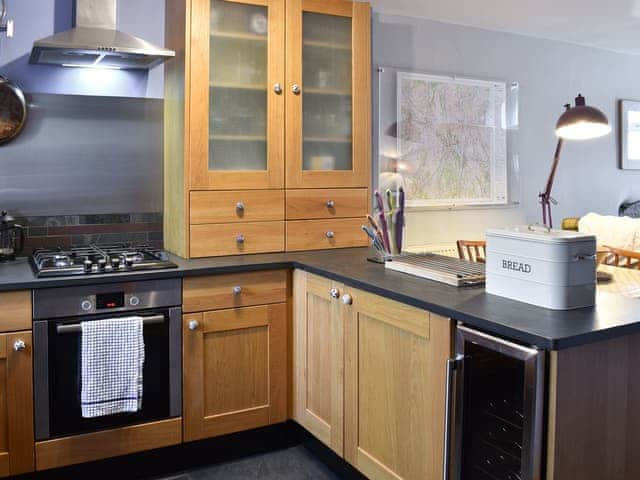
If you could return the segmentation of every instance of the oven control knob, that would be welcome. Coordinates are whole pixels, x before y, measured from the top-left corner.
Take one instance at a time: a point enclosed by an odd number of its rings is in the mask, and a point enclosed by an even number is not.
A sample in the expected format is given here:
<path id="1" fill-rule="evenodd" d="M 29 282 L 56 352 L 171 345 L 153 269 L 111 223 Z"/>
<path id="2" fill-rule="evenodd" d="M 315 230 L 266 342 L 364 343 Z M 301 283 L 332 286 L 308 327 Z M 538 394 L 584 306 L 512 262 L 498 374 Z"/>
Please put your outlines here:
<path id="1" fill-rule="evenodd" d="M 139 297 L 135 296 L 131 296 L 129 299 L 129 304 L 134 307 L 139 305 L 140 304 L 140 300 Z"/>
<path id="2" fill-rule="evenodd" d="M 24 341 L 22 340 L 18 340 L 14 343 L 13 347 L 16 352 L 24 351 L 26 349 L 26 345 Z"/>
<path id="3" fill-rule="evenodd" d="M 81 307 L 83 311 L 90 311 L 92 308 L 93 306 L 90 300 L 85 300 L 81 302 Z"/>
<path id="4" fill-rule="evenodd" d="M 199 322 L 195 320 L 191 320 L 190 322 L 189 320 L 188 326 L 189 330 L 193 331 L 197 330 L 199 326 Z"/>

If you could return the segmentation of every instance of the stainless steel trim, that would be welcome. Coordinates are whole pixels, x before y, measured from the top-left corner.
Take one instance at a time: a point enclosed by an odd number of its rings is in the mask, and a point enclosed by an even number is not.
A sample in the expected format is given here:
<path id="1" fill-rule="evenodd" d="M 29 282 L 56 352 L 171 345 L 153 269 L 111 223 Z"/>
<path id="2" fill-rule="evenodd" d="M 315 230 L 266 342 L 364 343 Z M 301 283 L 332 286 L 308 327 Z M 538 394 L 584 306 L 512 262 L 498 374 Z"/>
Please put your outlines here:
<path id="1" fill-rule="evenodd" d="M 50 438 L 49 386 L 49 375 L 48 360 L 49 362 L 48 323 L 46 320 L 42 320 L 33 322 L 33 344 L 34 408 L 35 416 L 34 420 L 35 436 L 35 440 L 44 440 Z"/>
<path id="2" fill-rule="evenodd" d="M 51 319 L 90 315 L 100 313 L 109 313 L 134 311 L 179 306 L 182 302 L 182 283 L 180 277 L 171 279 L 149 280 L 130 282 L 118 282 L 93 285 L 40 289 L 33 291 L 33 319 Z M 125 292 L 125 306 L 117 308 L 100 310 L 95 308 L 95 295 L 102 293 L 112 293 L 115 292 Z M 91 307 L 88 311 L 80 307 L 85 299 L 91 302 Z M 130 305 L 129 300 L 133 295 L 140 301 L 134 306 Z"/>
<path id="3" fill-rule="evenodd" d="M 522 458 L 522 480 L 542 480 L 542 463 L 543 433 L 545 394 L 546 353 L 542 350 L 525 346 L 460 325 L 456 328 L 456 355 L 465 355 L 465 343 L 470 342 L 510 357 L 520 360 L 524 363 L 524 418 Z M 460 476 L 459 467 L 461 463 L 462 434 L 464 426 L 464 401 L 455 402 L 455 410 L 454 419 L 455 423 L 454 446 L 455 455 L 453 465 L 459 468 L 454 468 L 453 480 L 459 480 Z M 456 393 L 458 398 L 464 398 L 464 375 L 463 371 L 458 374 Z"/>
<path id="4" fill-rule="evenodd" d="M 180 307 L 174 307 L 169 310 L 169 375 L 170 397 L 170 417 L 179 417 L 182 413 L 182 311 Z"/>
<path id="5" fill-rule="evenodd" d="M 81 324 L 77 323 L 73 324 L 61 324 L 56 326 L 57 333 L 59 334 L 78 333 L 82 331 Z M 165 315 L 160 315 L 143 316 L 143 324 L 154 324 L 163 323 L 165 320 Z"/>
<path id="6" fill-rule="evenodd" d="M 457 370 L 464 360 L 464 355 L 457 355 L 452 359 L 447 359 L 446 364 L 446 372 L 447 380 L 445 394 L 445 412 L 444 435 L 443 464 L 443 480 L 450 480 L 451 466 L 451 445 L 452 425 L 451 418 L 454 400 L 456 397 L 454 378 Z"/>

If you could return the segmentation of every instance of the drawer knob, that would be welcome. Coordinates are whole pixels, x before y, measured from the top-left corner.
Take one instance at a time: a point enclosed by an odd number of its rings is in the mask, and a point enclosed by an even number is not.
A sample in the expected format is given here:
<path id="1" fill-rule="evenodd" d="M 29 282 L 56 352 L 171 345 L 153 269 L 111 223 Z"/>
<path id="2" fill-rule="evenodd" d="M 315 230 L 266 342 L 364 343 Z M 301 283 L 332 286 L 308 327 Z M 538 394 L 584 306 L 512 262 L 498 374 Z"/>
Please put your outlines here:
<path id="1" fill-rule="evenodd" d="M 273 87 L 274 92 L 279 95 L 280 94 L 282 93 L 282 87 L 280 83 L 275 83 Z"/>
<path id="2" fill-rule="evenodd" d="M 330 291 L 330 296 L 335 299 L 339 298 L 340 294 L 338 289 L 336 288 L 332 288 Z"/>
<path id="3" fill-rule="evenodd" d="M 334 208 L 335 206 L 335 201 L 333 200 L 328 200 L 326 203 L 326 207 L 330 209 Z"/>
<path id="4" fill-rule="evenodd" d="M 244 203 L 241 201 L 236 204 L 236 210 L 238 210 L 240 212 L 244 211 L 245 207 Z"/>
<path id="5" fill-rule="evenodd" d="M 333 231 L 327 231 L 326 234 L 325 234 L 328 239 L 330 239 L 334 238 L 335 235 Z"/>
<path id="6" fill-rule="evenodd" d="M 189 330 L 193 331 L 197 330 L 199 326 L 199 322 L 196 320 L 191 320 L 190 322 L 189 320 L 188 326 Z"/>
<path id="7" fill-rule="evenodd" d="M 244 244 L 245 238 L 246 237 L 242 234 L 241 234 L 237 236 L 236 239 L 237 244 L 241 244 L 240 245 Z"/>
<path id="8" fill-rule="evenodd" d="M 301 92 L 301 87 L 297 84 L 293 84 L 292 87 L 292 92 L 297 95 L 299 95 Z"/>
<path id="9" fill-rule="evenodd" d="M 13 347 L 16 352 L 24 351 L 26 349 L 26 345 L 24 341 L 22 340 L 18 340 L 14 343 Z"/>
<path id="10" fill-rule="evenodd" d="M 343 304 L 347 305 L 351 305 L 353 300 L 351 295 L 347 294 L 346 294 L 342 296 L 342 300 Z"/>
<path id="11" fill-rule="evenodd" d="M 242 291 L 242 287 L 240 286 L 234 286 L 233 289 L 233 294 L 235 295 L 239 295 Z"/>

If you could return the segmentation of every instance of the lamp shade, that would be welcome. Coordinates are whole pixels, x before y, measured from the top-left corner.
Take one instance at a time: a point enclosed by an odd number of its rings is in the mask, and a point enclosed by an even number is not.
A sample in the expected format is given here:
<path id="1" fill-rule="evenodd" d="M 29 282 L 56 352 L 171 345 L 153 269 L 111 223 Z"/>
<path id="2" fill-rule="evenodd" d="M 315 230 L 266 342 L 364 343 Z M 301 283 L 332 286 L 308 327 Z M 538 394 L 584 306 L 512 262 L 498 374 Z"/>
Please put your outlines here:
<path id="1" fill-rule="evenodd" d="M 586 105 L 585 99 L 582 95 L 578 95 L 575 100 L 575 106 L 566 105 L 566 110 L 560 117 L 556 125 L 556 135 L 564 139 L 581 140 L 595 138 L 606 135 L 611 132 L 611 127 L 605 114 L 597 108 Z"/>

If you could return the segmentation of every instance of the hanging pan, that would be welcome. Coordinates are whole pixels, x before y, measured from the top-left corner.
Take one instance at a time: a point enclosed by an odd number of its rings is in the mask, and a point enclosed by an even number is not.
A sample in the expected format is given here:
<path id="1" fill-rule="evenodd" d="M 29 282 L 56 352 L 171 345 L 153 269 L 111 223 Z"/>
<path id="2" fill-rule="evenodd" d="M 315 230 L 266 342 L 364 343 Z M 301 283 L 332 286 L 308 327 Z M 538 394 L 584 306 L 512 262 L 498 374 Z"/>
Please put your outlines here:
<path id="1" fill-rule="evenodd" d="M 27 105 L 23 91 L 17 86 L 4 77 L 0 76 L 0 145 L 9 142 L 18 136 L 22 130 L 27 120 Z"/>

